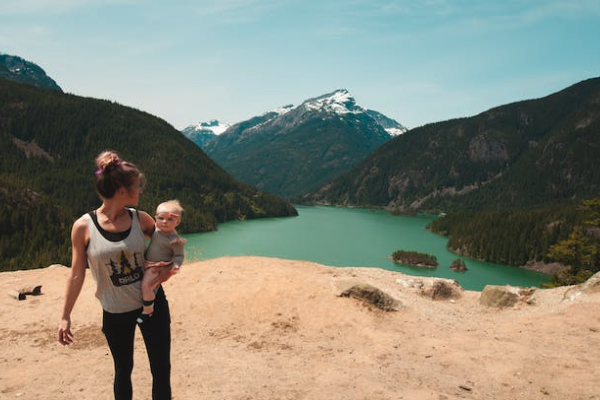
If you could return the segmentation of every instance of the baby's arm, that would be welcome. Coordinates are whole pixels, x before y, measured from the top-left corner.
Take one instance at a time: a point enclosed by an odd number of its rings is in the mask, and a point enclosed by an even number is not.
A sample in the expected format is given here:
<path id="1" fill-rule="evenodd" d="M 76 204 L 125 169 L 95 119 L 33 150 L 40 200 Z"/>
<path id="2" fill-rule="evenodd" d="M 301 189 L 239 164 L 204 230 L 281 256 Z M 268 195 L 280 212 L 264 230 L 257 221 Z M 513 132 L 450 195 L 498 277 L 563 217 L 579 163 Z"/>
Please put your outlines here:
<path id="1" fill-rule="evenodd" d="M 172 260 L 173 266 L 173 270 L 178 271 L 183 263 L 184 259 L 184 245 L 186 242 L 186 240 L 182 238 L 178 237 L 171 241 L 171 247 L 173 251 L 173 256 Z"/>

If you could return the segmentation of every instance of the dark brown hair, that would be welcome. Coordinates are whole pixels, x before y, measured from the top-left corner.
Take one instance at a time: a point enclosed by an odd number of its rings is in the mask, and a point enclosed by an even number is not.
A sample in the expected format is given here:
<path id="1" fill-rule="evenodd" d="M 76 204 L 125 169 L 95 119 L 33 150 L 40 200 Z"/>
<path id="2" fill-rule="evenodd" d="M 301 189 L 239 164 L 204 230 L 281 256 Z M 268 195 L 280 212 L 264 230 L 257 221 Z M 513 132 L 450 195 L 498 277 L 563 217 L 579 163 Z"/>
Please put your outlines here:
<path id="1" fill-rule="evenodd" d="M 98 168 L 96 172 L 97 179 L 96 184 L 96 189 L 99 195 L 103 198 L 109 199 L 113 197 L 118 190 L 123 187 L 128 190 L 132 189 L 136 179 L 140 178 L 140 186 L 144 181 L 144 176 L 135 164 L 122 160 L 115 151 L 103 151 L 96 159 L 96 164 Z"/>

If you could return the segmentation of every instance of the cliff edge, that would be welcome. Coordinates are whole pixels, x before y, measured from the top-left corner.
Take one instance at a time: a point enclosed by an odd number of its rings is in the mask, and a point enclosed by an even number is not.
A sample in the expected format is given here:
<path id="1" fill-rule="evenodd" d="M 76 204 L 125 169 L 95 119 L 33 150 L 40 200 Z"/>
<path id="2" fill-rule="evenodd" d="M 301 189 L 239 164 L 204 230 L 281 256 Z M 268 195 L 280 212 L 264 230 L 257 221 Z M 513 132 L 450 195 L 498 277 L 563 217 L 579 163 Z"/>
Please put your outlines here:
<path id="1" fill-rule="evenodd" d="M 460 399 L 591 399 L 598 398 L 600 343 L 600 294 L 572 287 L 530 291 L 525 299 L 502 309 L 481 304 L 481 293 L 463 290 L 445 281 L 452 290 L 449 296 L 437 296 L 440 279 L 414 277 L 375 268 L 335 268 L 308 262 L 256 257 L 227 257 L 183 265 L 183 271 L 164 285 L 172 312 L 172 378 L 174 399 Z M 101 308 L 94 295 L 94 281 L 89 273 L 72 317 L 76 343 L 64 348 L 55 339 L 69 269 L 61 265 L 43 269 L 0 273 L 0 292 L 9 293 L 26 286 L 41 285 L 41 294 L 21 301 L 5 295 L 0 311 L 0 398 L 89 399 L 109 399 L 112 392 L 112 360 L 101 330 Z M 133 381 L 135 398 L 150 398 L 151 380 L 142 339 L 138 333 Z M 395 300 L 393 310 L 385 312 L 364 299 L 340 295 L 358 284 L 376 288 Z"/>

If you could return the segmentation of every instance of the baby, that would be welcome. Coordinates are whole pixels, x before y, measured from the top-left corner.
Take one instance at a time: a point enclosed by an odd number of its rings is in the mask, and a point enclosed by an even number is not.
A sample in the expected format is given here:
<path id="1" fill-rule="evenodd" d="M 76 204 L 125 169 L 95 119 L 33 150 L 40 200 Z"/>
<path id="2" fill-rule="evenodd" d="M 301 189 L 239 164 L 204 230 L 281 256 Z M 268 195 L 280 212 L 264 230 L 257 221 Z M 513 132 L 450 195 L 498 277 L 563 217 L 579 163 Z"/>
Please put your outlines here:
<path id="1" fill-rule="evenodd" d="M 179 237 L 175 229 L 180 223 L 183 209 L 177 200 L 171 200 L 159 204 L 156 211 L 156 224 L 154 233 L 145 254 L 145 270 L 141 286 L 143 303 L 143 311 L 137 319 L 137 323 L 141 324 L 148 320 L 152 315 L 154 310 L 155 288 L 159 285 L 155 281 L 159 274 L 159 269 L 172 264 L 172 271 L 179 272 L 184 259 L 184 254 L 183 247 L 186 241 L 185 239 Z"/>

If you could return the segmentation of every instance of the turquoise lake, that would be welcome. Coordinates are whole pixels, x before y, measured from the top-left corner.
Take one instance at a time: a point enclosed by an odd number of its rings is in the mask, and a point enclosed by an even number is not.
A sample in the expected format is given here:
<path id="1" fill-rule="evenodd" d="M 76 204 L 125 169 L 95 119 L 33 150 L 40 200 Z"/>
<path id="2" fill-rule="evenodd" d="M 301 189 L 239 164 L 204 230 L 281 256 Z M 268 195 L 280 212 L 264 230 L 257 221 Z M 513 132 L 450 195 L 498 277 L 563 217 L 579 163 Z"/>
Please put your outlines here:
<path id="1" fill-rule="evenodd" d="M 299 213 L 298 217 L 237 221 L 220 224 L 216 232 L 183 235 L 187 240 L 186 261 L 211 259 L 223 256 L 262 256 L 311 261 L 330 266 L 343 267 L 376 267 L 410 275 L 431 276 L 456 279 L 464 289 L 481 291 L 486 285 L 538 286 L 550 279 L 547 275 L 514 267 L 478 261 L 457 255 L 446 249 L 447 238 L 432 233 L 425 228 L 435 217 L 429 216 L 393 216 L 382 210 L 359 209 L 319 206 L 296 206 Z M 440 265 L 435 269 L 429 269 L 402 265 L 392 262 L 388 257 L 395 251 L 400 249 L 420 252 L 435 255 Z M 468 271 L 460 273 L 449 269 L 450 265 L 457 257 L 465 261 Z"/>

